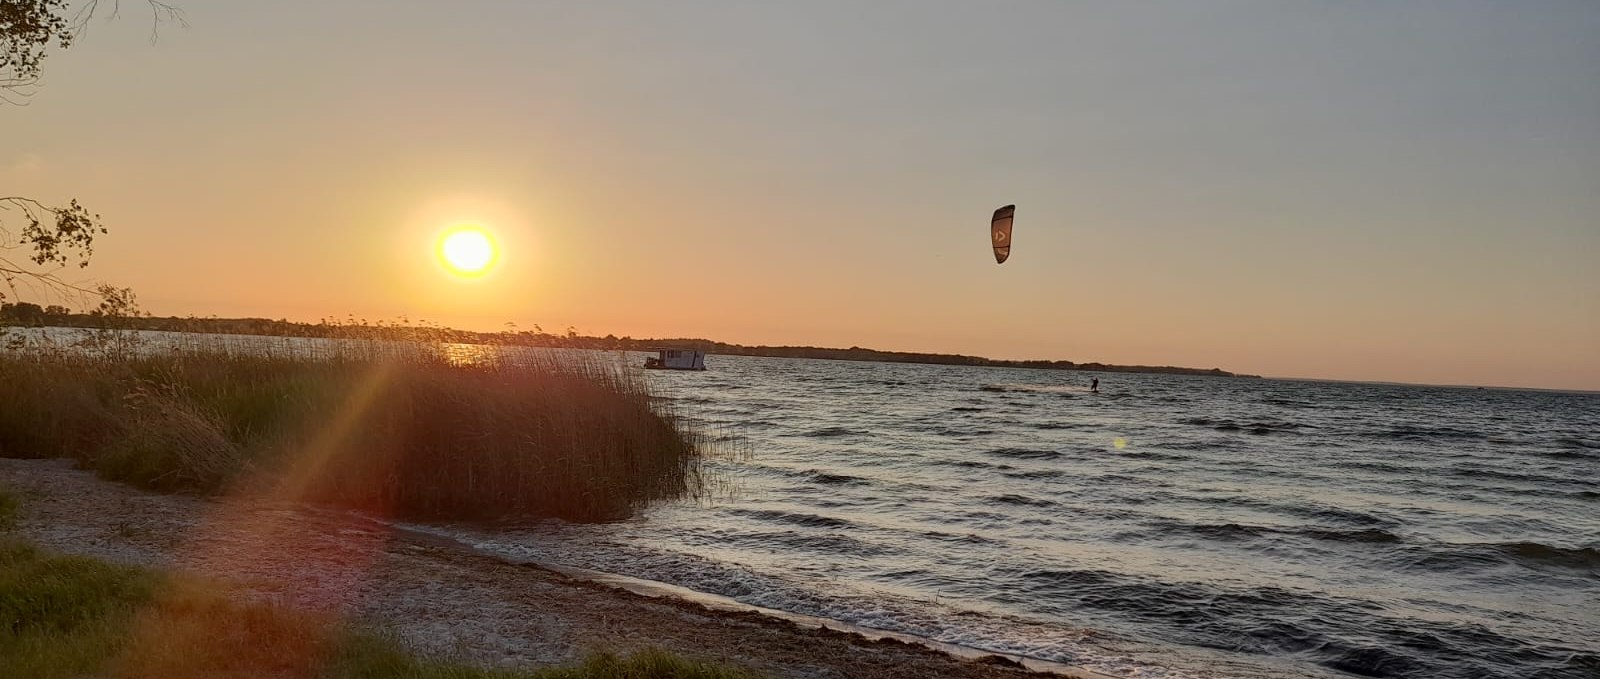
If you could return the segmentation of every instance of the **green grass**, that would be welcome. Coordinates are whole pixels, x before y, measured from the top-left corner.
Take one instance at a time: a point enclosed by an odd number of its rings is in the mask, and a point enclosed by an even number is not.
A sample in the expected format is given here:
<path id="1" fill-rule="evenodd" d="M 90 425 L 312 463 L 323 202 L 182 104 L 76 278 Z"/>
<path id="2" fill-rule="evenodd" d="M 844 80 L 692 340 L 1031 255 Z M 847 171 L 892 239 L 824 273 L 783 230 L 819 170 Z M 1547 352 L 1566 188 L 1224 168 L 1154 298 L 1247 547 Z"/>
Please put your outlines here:
<path id="1" fill-rule="evenodd" d="M 243 604 L 215 585 L 91 559 L 46 553 L 12 536 L 0 534 L 0 678 L 63 679 L 94 677 L 109 679 L 176 679 L 280 677 L 302 679 L 756 679 L 742 670 L 700 662 L 653 650 L 622 658 L 607 654 L 594 655 L 578 666 L 521 670 L 493 670 L 415 656 L 391 638 L 346 624 L 329 617 L 261 604 Z M 0 500 L 10 497 L 0 488 Z"/>
<path id="2" fill-rule="evenodd" d="M 0 352 L 0 457 L 72 457 L 104 477 L 163 492 L 222 493 L 240 483 L 276 483 L 300 497 L 412 518 L 487 520 L 528 516 L 590 521 L 624 518 L 650 502 L 700 494 L 704 446 L 655 401 L 640 376 L 610 362 L 526 351 L 461 360 L 436 344 L 358 344 L 323 355 L 210 347 L 181 347 L 160 353 L 99 352 L 53 347 Z"/>
<path id="3" fill-rule="evenodd" d="M 221 590 L 198 583 L 83 558 L 47 554 L 14 539 L 0 538 L 0 629 L 0 676 L 51 679 L 91 676 L 112 679 L 243 677 L 298 677 L 322 679 L 436 678 L 441 679 L 746 679 L 754 676 L 741 670 L 690 660 L 658 651 L 645 651 L 627 658 L 595 654 L 579 666 L 530 670 L 493 670 L 414 656 L 392 639 L 320 616 L 272 606 L 235 603 Z"/>

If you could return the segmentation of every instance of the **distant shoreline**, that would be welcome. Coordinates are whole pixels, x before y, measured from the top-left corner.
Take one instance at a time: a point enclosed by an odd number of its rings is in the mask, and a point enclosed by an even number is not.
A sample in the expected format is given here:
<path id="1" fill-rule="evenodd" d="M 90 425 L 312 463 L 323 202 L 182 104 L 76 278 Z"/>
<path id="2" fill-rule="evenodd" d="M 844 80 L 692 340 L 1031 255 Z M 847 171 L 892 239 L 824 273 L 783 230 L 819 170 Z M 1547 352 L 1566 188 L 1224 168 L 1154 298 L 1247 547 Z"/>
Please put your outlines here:
<path id="1" fill-rule="evenodd" d="M 887 351 L 854 346 L 847 348 L 734 344 L 700 338 L 668 338 L 638 339 L 630 337 L 580 335 L 574 332 L 559 334 L 535 331 L 475 332 L 442 327 L 324 320 L 316 324 L 258 318 L 132 317 L 110 319 L 92 314 L 20 312 L 11 304 L 0 315 L 0 326 L 35 327 L 103 328 L 109 325 L 125 329 L 234 335 L 366 339 L 423 340 L 475 344 L 637 351 L 652 351 L 665 348 L 692 349 L 716 355 L 820 359 L 873 362 L 1107 372 L 1170 374 L 1221 377 L 1261 378 L 1214 368 L 1077 363 L 1065 360 L 1007 360 L 957 354 Z"/>
<path id="2" fill-rule="evenodd" d="M 1262 378 L 1276 381 L 1299 382 L 1318 382 L 1361 385 L 1468 390 L 1507 391 L 1518 391 L 1563 394 L 1586 395 L 1600 395 L 1600 389 L 1588 389 L 1481 384 L 1433 383 L 1421 382 L 1406 382 L 1368 379 L 1351 379 L 1295 376 L 1273 375 Z"/>

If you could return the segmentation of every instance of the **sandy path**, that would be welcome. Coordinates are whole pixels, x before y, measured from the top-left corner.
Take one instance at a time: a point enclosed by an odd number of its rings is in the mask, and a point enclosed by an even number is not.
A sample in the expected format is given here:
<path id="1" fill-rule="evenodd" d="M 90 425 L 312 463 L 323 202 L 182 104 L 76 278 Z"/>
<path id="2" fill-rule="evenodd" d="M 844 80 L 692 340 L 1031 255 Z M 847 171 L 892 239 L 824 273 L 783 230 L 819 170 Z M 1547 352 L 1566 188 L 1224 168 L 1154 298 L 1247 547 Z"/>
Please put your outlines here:
<path id="1" fill-rule="evenodd" d="M 62 460 L 0 460 L 0 483 L 23 496 L 18 529 L 26 538 L 54 550 L 127 563 L 172 568 L 237 583 L 247 595 L 299 607 L 330 611 L 392 630 L 414 648 L 483 665 L 522 666 L 564 663 L 595 650 L 629 651 L 650 645 L 697 657 L 744 665 L 774 677 L 815 678 L 1011 678 L 1043 676 L 997 663 L 959 660 L 924 648 L 892 642 L 873 642 L 852 634 L 804 628 L 752 614 L 716 612 L 692 603 L 649 597 L 573 579 L 542 568 L 511 563 L 403 532 L 348 514 L 249 498 L 214 500 L 153 494 L 100 480 Z"/>

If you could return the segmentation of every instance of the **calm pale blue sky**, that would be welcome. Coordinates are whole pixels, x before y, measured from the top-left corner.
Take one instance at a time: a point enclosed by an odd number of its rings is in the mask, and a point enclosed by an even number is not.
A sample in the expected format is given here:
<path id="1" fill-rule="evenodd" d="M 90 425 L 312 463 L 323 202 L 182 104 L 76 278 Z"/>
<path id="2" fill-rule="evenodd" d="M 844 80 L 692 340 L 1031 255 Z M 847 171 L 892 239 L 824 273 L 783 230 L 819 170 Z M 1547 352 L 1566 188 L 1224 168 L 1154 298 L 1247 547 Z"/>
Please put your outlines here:
<path id="1" fill-rule="evenodd" d="M 128 0 L 120 21 L 95 23 L 77 48 L 50 56 L 45 84 L 26 107 L 0 106 L 0 192 L 84 200 L 112 227 L 87 275 L 134 287 L 154 314 L 425 319 L 459 327 L 498 329 L 506 322 L 588 332 L 969 353 L 998 357 L 1215 366 L 1270 375 L 1600 389 L 1600 2 L 1068 2 L 610 2 L 180 1 L 191 27 L 164 26 L 152 46 L 147 18 Z M 437 234 L 460 221 L 487 226 L 503 249 L 496 269 L 480 279 L 456 279 L 434 262 Z M 987 249 L 987 215 L 1003 203 L 1018 204 L 1013 258 L 997 267 Z"/>

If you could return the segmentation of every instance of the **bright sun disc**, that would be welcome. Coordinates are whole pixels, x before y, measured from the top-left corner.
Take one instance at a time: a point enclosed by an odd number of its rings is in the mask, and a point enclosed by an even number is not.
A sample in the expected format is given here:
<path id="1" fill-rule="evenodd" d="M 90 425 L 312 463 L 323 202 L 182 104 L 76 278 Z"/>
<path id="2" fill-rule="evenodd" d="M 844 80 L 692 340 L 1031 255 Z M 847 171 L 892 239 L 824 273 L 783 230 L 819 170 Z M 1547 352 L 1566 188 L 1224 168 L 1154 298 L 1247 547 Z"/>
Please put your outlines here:
<path id="1" fill-rule="evenodd" d="M 441 239 L 439 247 L 439 256 L 449 269 L 458 274 L 470 276 L 483 274 L 493 263 L 497 254 L 494 242 L 484 230 L 474 227 L 464 227 L 450 231 Z"/>

